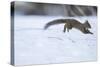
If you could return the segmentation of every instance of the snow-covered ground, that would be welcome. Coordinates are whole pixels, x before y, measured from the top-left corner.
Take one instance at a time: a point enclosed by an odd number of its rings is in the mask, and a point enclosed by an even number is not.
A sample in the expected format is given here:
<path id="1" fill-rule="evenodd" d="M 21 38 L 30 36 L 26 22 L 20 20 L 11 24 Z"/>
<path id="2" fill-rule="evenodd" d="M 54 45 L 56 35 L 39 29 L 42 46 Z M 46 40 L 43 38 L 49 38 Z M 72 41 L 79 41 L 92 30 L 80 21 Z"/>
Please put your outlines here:
<path id="1" fill-rule="evenodd" d="M 82 22 L 83 23 L 86 21 L 84 20 L 88 20 L 92 27 L 91 29 L 90 29 L 92 33 L 93 31 L 93 35 L 89 34 L 84 34 L 78 30 L 73 28 L 73 29 L 68 32 L 64 33 L 63 32 L 63 28 L 64 24 L 56 25 L 52 26 L 46 30 L 43 29 L 45 24 L 52 20 L 60 18 L 64 18 L 64 17 L 58 16 L 59 17 L 55 16 L 15 16 L 14 26 L 15 38 L 14 44 L 15 46 L 15 65 L 21 65 L 38 64 L 44 64 L 59 63 L 72 62 L 89 61 L 95 61 L 97 57 L 97 51 L 96 53 L 97 47 L 97 17 L 93 16 L 89 17 L 66 17 L 67 18 L 74 18 Z"/>

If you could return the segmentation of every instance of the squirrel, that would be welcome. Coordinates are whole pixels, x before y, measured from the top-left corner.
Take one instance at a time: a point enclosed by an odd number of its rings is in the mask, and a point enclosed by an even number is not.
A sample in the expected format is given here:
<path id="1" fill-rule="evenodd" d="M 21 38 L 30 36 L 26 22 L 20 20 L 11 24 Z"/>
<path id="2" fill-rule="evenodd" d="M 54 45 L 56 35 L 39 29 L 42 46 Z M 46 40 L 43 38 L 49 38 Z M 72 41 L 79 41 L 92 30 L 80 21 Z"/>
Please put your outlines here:
<path id="1" fill-rule="evenodd" d="M 91 26 L 87 20 L 86 19 L 85 23 L 81 23 L 81 22 L 75 19 L 57 19 L 52 21 L 51 21 L 46 24 L 44 28 L 45 30 L 51 26 L 54 25 L 61 24 L 65 24 L 64 27 L 63 32 L 66 32 L 66 28 L 67 28 L 67 32 L 69 32 L 69 30 L 72 30 L 70 29 L 75 28 L 81 31 L 82 33 L 87 34 L 92 34 L 94 33 L 90 32 L 89 28 L 91 28 Z"/>

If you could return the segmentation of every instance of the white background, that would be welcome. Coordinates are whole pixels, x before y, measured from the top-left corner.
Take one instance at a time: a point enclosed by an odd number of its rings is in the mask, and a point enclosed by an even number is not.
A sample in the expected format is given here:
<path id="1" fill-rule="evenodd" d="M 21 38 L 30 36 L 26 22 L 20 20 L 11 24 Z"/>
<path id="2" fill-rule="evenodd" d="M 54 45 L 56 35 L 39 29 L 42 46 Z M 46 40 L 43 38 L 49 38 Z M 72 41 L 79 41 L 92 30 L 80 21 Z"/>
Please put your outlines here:
<path id="1" fill-rule="evenodd" d="M 12 67 L 10 64 L 10 2 L 13 0 L 0 0 L 0 67 Z M 15 0 L 18 1 L 25 1 L 38 2 L 42 2 L 57 3 L 61 3 L 70 4 L 74 4 L 89 5 L 97 5 L 99 10 L 98 10 L 98 29 L 99 31 L 100 22 L 99 24 L 100 18 L 100 12 L 99 14 L 100 9 L 99 9 L 100 7 L 100 1 L 98 0 Z M 97 62 L 88 62 L 74 63 L 59 64 L 44 65 L 26 66 L 27 67 L 34 67 L 32 66 L 37 67 L 51 67 L 49 66 L 56 67 L 54 66 L 61 67 L 99 67 L 100 65 L 100 54 L 99 50 L 100 52 L 100 48 L 99 44 L 100 42 L 98 42 L 98 60 Z M 100 33 L 98 30 L 98 35 Z M 98 37 L 98 41 L 100 40 Z M 98 36 L 99 38 L 99 35 Z"/>

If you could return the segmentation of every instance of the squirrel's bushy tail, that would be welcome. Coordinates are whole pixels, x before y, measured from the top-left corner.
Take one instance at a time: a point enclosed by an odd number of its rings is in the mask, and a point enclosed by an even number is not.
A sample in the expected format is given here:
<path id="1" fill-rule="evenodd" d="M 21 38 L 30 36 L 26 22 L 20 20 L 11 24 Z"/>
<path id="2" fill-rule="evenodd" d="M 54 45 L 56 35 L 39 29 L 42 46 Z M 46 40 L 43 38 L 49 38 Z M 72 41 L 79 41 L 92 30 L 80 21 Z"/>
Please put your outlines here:
<path id="1" fill-rule="evenodd" d="M 49 22 L 45 25 L 44 29 L 46 29 L 51 26 L 54 25 L 64 23 L 66 23 L 66 19 L 56 19 L 58 20 L 54 20 L 50 22 Z"/>

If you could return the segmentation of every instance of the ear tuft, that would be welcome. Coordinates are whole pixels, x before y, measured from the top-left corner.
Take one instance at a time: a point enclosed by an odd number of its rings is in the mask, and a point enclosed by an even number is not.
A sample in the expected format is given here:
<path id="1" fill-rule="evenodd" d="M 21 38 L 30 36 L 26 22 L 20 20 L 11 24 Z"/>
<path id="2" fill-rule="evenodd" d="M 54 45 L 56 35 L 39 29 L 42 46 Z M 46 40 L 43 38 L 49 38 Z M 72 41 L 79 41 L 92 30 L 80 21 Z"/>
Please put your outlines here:
<path id="1" fill-rule="evenodd" d="M 84 24 L 87 28 L 91 28 L 91 26 L 88 21 L 87 19 Z"/>

